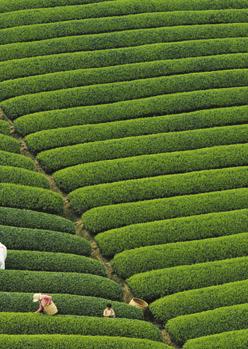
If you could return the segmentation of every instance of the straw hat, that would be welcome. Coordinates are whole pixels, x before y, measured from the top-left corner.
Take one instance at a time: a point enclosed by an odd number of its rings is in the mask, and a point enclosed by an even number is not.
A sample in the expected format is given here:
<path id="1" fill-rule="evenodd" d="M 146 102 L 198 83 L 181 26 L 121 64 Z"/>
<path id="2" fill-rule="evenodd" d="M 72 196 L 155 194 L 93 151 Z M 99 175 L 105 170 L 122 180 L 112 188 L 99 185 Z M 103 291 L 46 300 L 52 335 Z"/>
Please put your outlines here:
<path id="1" fill-rule="evenodd" d="M 38 302 L 40 299 L 42 294 L 41 293 L 37 293 L 33 295 L 33 302 Z"/>

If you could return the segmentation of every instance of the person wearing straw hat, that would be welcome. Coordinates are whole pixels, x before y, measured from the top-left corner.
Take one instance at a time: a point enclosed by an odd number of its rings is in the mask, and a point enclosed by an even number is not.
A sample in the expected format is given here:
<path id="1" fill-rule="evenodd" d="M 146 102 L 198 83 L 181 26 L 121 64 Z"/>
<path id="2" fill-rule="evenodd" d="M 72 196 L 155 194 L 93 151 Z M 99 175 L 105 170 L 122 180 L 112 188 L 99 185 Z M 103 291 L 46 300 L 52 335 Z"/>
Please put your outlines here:
<path id="1" fill-rule="evenodd" d="M 37 293 L 33 295 L 33 302 L 39 302 L 39 307 L 36 313 L 44 313 L 48 315 L 54 315 L 58 313 L 58 310 L 56 306 L 53 301 L 51 296 L 46 294 Z"/>
<path id="2" fill-rule="evenodd" d="M 7 255 L 7 249 L 5 245 L 1 243 L 0 244 L 0 270 L 4 270 L 5 268 L 5 262 Z"/>

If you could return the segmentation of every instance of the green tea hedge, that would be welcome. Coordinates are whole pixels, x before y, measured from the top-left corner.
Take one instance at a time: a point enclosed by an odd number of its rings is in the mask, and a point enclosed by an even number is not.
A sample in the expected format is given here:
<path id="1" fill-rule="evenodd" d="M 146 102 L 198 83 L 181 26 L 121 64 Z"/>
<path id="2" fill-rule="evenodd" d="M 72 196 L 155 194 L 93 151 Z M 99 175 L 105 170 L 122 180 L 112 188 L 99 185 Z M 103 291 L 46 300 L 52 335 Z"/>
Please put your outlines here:
<path id="1" fill-rule="evenodd" d="M 12 137 L 7 135 L 1 134 L 0 137 L 0 150 L 6 151 L 7 152 L 16 153 L 20 153 L 20 145 L 19 141 Z"/>
<path id="2" fill-rule="evenodd" d="M 29 170 L 21 168 L 17 168 L 13 166 L 0 166 L 0 182 L 5 183 L 12 183 L 25 185 L 29 186 L 38 187 L 49 189 L 50 186 L 48 181 L 46 177 L 42 174 Z"/>
<path id="3" fill-rule="evenodd" d="M 248 256 L 248 233 L 242 233 L 229 236 L 207 239 L 196 241 L 174 243 L 156 246 L 143 247 L 123 252 L 114 256 L 113 265 L 115 272 L 123 278 L 127 278 L 135 274 L 158 269 L 173 267 L 179 265 L 188 265 L 205 262 L 245 256 Z"/>
<path id="4" fill-rule="evenodd" d="M 202 171 L 155 177 L 104 184 L 80 188 L 72 192 L 68 196 L 72 207 L 75 209 L 85 211 L 88 209 L 95 207 L 114 204 L 168 197 L 172 196 L 190 194 L 194 194 L 213 191 L 229 189 L 245 187 L 248 185 L 248 167 L 236 167 L 232 168 Z"/>
<path id="5" fill-rule="evenodd" d="M 0 120 L 0 132 L 1 134 L 10 135 L 10 129 L 8 124 L 9 123 L 3 120 Z"/>
<path id="6" fill-rule="evenodd" d="M 244 330 L 234 331 L 230 331 L 215 335 L 208 336 L 190 340 L 186 342 L 186 343 L 183 348 L 186 349 L 202 349 L 204 346 L 204 349 L 211 349 L 215 346 L 216 346 L 220 349 L 234 349 L 232 348 L 246 349 L 248 345 L 248 330 Z"/>
<path id="7" fill-rule="evenodd" d="M 157 153 L 162 153 L 203 148 L 220 145 L 243 143 L 247 142 L 248 125 L 236 125 L 234 126 L 229 126 L 187 131 L 155 134 L 136 137 L 130 137 L 83 144 L 57 148 L 41 152 L 37 157 L 43 168 L 50 172 L 56 171 L 66 167 L 92 162 L 111 159 L 141 155 L 147 155 Z"/>
<path id="8" fill-rule="evenodd" d="M 81 237 L 75 235 L 69 234 L 61 234 L 61 232 L 56 231 L 32 228 L 25 228 L 15 227 L 4 225 L 0 225 L 0 241 L 8 247 L 8 249 L 17 250 L 31 250 L 38 251 L 71 253 L 79 255 L 84 255 L 89 256 L 91 252 L 91 249 L 89 241 Z M 6 223 L 12 224 L 12 222 L 10 221 Z M 64 231 L 66 227 L 64 224 Z M 73 229 L 70 231 L 73 232 Z M 49 218 L 48 223 L 49 225 Z"/>
<path id="9" fill-rule="evenodd" d="M 40 24 L 36 24 L 25 26 L 2 29 L 2 36 L 0 39 L 0 44 L 5 44 L 38 40 L 64 36 L 68 36 L 86 34 L 92 34 L 125 30 L 145 28 L 154 28 L 156 27 L 201 24 L 234 23 L 241 23 L 247 21 L 247 9 L 225 9 L 227 10 L 187 11 L 186 12 L 180 11 L 171 13 L 169 12 L 142 13 L 138 14 L 99 18 L 70 20 L 52 23 Z"/>
<path id="10" fill-rule="evenodd" d="M 57 1 L 51 0 L 45 0 L 47 1 L 41 0 L 37 1 L 31 0 L 22 0 L 22 2 L 21 2 L 14 0 L 2 0 L 0 6 L 0 13 L 4 13 L 13 11 L 30 9 L 41 8 L 47 8 L 60 6 L 64 6 L 82 4 L 96 3 L 101 2 L 106 0 L 55 0 Z"/>
<path id="11" fill-rule="evenodd" d="M 170 59 L 193 57 L 216 55 L 232 53 L 248 53 L 247 45 L 248 39 L 244 37 L 239 38 L 228 38 L 201 40 L 192 40 L 183 42 L 151 44 L 133 47 L 121 48 L 106 50 L 98 50 L 85 52 L 75 52 L 55 54 L 46 56 L 31 57 L 0 62 L 0 81 L 29 76 L 85 68 L 93 68 L 111 66 L 122 64 L 135 63 L 147 61 L 163 60 Z M 17 15 L 20 17 L 20 10 Z M 35 13 L 32 9 L 32 15 Z M 5 13 L 4 18 L 7 18 Z"/>
<path id="12" fill-rule="evenodd" d="M 156 0 L 151 1 L 145 0 L 140 0 L 133 2 L 133 0 L 125 1 L 117 1 L 88 4 L 87 6 L 69 6 L 53 8 L 33 9 L 32 11 L 24 10 L 12 13 L 3 13 L 1 19 L 1 28 L 11 27 L 15 22 L 15 26 L 27 24 L 53 22 L 61 20 L 76 19 L 105 17 L 109 16 L 141 13 L 153 12 L 187 10 L 208 10 L 233 9 L 237 9 L 248 8 L 247 0 L 230 0 L 227 5 L 225 0 L 220 0 L 210 3 L 206 1 L 196 0 L 192 2 L 185 0 L 170 1 Z M 17 9 L 26 8 L 25 3 L 24 6 L 18 5 Z M 76 3 L 70 1 L 68 5 Z M 3 10 L 6 6 L 4 2 Z M 40 7 L 40 5 L 36 5 L 35 7 Z"/>
<path id="13" fill-rule="evenodd" d="M 156 320 L 163 322 L 166 322 L 170 319 L 182 315 L 197 313 L 225 306 L 228 306 L 237 304 L 248 303 L 248 296 L 247 292 L 248 280 L 244 280 L 225 284 L 181 292 L 161 298 L 150 304 L 149 308 Z"/>
<path id="14" fill-rule="evenodd" d="M 99 261 L 92 258 L 71 254 L 48 252 L 28 251 L 8 250 L 8 257 L 6 261 L 6 269 L 23 270 L 48 271 L 68 272 L 72 272 L 92 274 L 106 276 L 106 271 L 102 264 Z"/>
<path id="15" fill-rule="evenodd" d="M 59 214 L 63 214 L 63 199 L 59 194 L 47 189 L 33 187 L 8 183 L 0 183 L 0 205 L 10 207 L 17 208 L 30 209 L 52 213 Z"/>
<path id="16" fill-rule="evenodd" d="M 126 303 L 114 301 L 107 299 L 94 297 L 60 294 L 53 294 L 52 297 L 59 310 L 59 314 L 70 315 L 75 315 L 94 316 L 103 317 L 103 310 L 106 306 L 106 304 L 111 303 L 115 311 L 118 318 L 143 319 L 143 312 L 142 310 L 126 304 Z M 0 292 L 0 312 L 32 312 L 37 310 L 37 304 L 32 302 L 32 298 L 33 294 L 29 293 Z"/>
<path id="17" fill-rule="evenodd" d="M 222 24 L 189 25 L 183 26 L 152 28 L 142 29 L 124 30 L 113 32 L 108 32 L 96 34 L 88 34 L 45 39 L 41 40 L 1 45 L 0 57 L 0 61 L 5 61 L 15 59 L 64 53 L 82 51 L 91 51 L 144 45 L 156 43 L 182 41 L 210 39 L 233 37 L 247 37 L 248 23 L 230 23 Z"/>
<path id="18" fill-rule="evenodd" d="M 169 333 L 176 343 L 181 344 L 185 343 L 187 340 L 200 337 L 224 332 L 229 331 L 245 329 L 247 328 L 248 320 L 248 304 L 243 304 L 234 306 L 219 308 L 213 310 L 195 314 L 190 315 L 180 316 L 174 319 L 168 321 L 166 328 Z"/>
<path id="19" fill-rule="evenodd" d="M 18 167 L 30 170 L 34 170 L 34 162 L 29 158 L 23 155 L 11 153 L 10 152 L 2 151 L 0 149 L 0 160 L 1 166 L 9 166 Z"/>
<path id="20" fill-rule="evenodd" d="M 227 167 L 247 165 L 247 156 L 248 144 L 238 144 L 236 145 L 218 146 L 214 147 L 185 151 L 138 156 L 126 158 L 100 161 L 86 164 L 82 164 L 57 171 L 54 175 L 55 180 L 58 186 L 63 189 L 78 186 L 86 186 L 132 179 L 170 174 Z"/>
<path id="21" fill-rule="evenodd" d="M 94 349 L 98 348 L 105 349 L 152 349 L 169 349 L 170 347 L 162 343 L 144 339 L 129 338 L 121 337 L 92 336 L 62 335 L 53 335 L 48 335 L 1 335 L 0 340 L 0 349 L 5 348 L 17 349 L 22 348 L 26 345 L 28 345 L 30 349 L 44 349 L 48 348 L 55 349 Z M 51 348 L 50 343 L 52 346 Z"/>
<path id="22" fill-rule="evenodd" d="M 129 81 L 93 85 L 66 89 L 66 88 L 58 90 L 25 95 L 16 97 L 2 102 L 2 106 L 6 114 L 13 119 L 28 114 L 50 110 L 111 103 L 128 100 L 132 100 L 159 95 L 168 94 L 166 103 L 170 103 L 174 98 L 178 99 L 178 92 L 184 93 L 191 92 L 193 96 L 199 90 L 206 90 L 247 86 L 248 80 L 248 69 L 233 69 L 231 70 L 186 74 L 179 75 L 141 79 Z M 201 91 L 197 93 L 206 94 L 206 99 L 209 91 Z M 190 112 L 193 107 L 192 104 L 188 106 Z M 178 107 L 183 105 L 179 102 Z M 167 109 L 172 105 L 168 104 Z M 195 103 L 193 108 L 196 109 Z M 242 101 L 242 93 L 240 98 Z M 207 104 L 208 98 L 205 102 Z"/>
<path id="23" fill-rule="evenodd" d="M 248 271 L 247 267 L 248 263 L 248 257 L 242 257 L 240 258 L 236 258 L 218 261 L 202 263 L 192 265 L 180 266 L 151 271 L 135 275 L 128 279 L 128 283 L 132 291 L 135 296 L 149 300 L 154 300 L 173 293 L 210 286 L 247 279 Z"/>
<path id="24" fill-rule="evenodd" d="M 105 277 L 94 275 L 77 273 L 63 272 L 48 272 L 34 271 L 12 270 L 5 270 L 0 272 L 0 291 L 11 292 L 25 292 L 28 290 L 34 293 L 38 292 L 49 293 L 60 293 L 80 295 L 84 295 L 107 298 L 120 301 L 122 294 L 121 286 L 113 281 Z"/>
<path id="25" fill-rule="evenodd" d="M 135 338 L 143 338 L 157 341 L 161 341 L 159 329 L 150 323 L 133 319 L 106 319 L 97 317 L 73 316 L 69 316 L 58 315 L 53 317 L 51 316 L 42 316 L 39 314 L 17 313 L 2 313 L 0 316 L 0 333 L 5 334 L 55 334 L 68 334 L 93 335 L 105 336 L 103 335 L 128 337 Z"/>
<path id="26" fill-rule="evenodd" d="M 247 231 L 248 221 L 248 209 L 244 209 L 238 210 L 197 215 L 195 216 L 183 217 L 158 221 L 147 223 L 135 224 L 125 227 L 111 230 L 101 233 L 96 236 L 96 240 L 101 250 L 102 254 L 109 257 L 114 255 L 119 252 L 137 247 L 169 243 L 183 241 L 194 240 L 242 233 Z"/>
<path id="27" fill-rule="evenodd" d="M 199 214 L 232 210 L 246 208 L 248 207 L 248 189 L 245 188 L 238 189 L 212 192 L 208 193 L 191 195 L 179 196 L 169 198 L 143 201 L 133 203 L 119 204 L 94 208 L 84 213 L 82 218 L 86 228 L 90 231 L 95 234 L 106 230 L 138 223 L 142 223 L 185 216 L 190 216 Z"/>
<path id="28" fill-rule="evenodd" d="M 65 89 L 65 80 L 67 88 L 92 85 L 96 84 L 126 81 L 163 76 L 167 76 L 175 74 L 222 70 L 224 69 L 247 68 L 246 53 L 232 54 L 201 57 L 196 57 L 173 60 L 162 60 L 130 64 L 118 65 L 116 66 L 91 69 L 79 69 L 34 76 L 29 76 L 22 78 L 12 80 L 8 80 L 0 83 L 1 90 L 0 93 L 0 99 L 2 100 L 22 95 L 61 89 Z"/>
<path id="29" fill-rule="evenodd" d="M 5 225 L 18 227 L 42 229 L 46 229 L 54 231 L 75 234 L 75 228 L 73 222 L 60 216 L 29 210 L 12 208 L 4 207 L 0 207 L 0 224 Z"/>
<path id="30" fill-rule="evenodd" d="M 248 120 L 248 106 L 220 108 L 207 110 L 202 110 L 190 113 L 163 116 L 143 118 L 95 124 L 91 125 L 81 125 L 54 129 L 41 131 L 30 134 L 26 137 L 26 142 L 30 150 L 37 153 L 41 151 L 56 147 L 90 142 L 101 141 L 114 138 L 121 138 L 129 136 L 138 136 L 142 135 L 176 131 L 182 131 L 186 130 L 240 124 L 245 124 Z M 29 130 L 21 129 L 20 131 L 24 134 Z"/>

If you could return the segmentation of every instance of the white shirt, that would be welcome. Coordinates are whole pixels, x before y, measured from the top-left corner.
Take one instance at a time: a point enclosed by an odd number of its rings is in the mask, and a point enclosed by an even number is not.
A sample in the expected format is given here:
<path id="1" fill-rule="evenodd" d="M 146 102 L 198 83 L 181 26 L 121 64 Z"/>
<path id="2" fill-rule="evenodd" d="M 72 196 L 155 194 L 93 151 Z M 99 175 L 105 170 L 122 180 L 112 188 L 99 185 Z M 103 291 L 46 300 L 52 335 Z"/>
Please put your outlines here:
<path id="1" fill-rule="evenodd" d="M 0 244 L 0 269 L 5 269 L 5 262 L 7 255 L 7 250 L 6 246 L 1 243 Z"/>
<path id="2" fill-rule="evenodd" d="M 112 308 L 108 309 L 110 308 L 106 308 L 103 313 L 103 316 L 106 317 L 115 317 L 115 313 L 113 309 Z"/>

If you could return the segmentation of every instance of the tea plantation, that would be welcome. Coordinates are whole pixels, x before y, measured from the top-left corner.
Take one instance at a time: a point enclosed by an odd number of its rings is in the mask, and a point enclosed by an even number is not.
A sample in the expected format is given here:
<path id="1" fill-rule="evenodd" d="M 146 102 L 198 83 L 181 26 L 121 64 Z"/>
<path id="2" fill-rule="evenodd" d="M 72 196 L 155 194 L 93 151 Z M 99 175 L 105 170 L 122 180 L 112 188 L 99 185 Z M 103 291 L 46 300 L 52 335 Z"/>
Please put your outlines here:
<path id="1" fill-rule="evenodd" d="M 5 270 L 0 270 L 0 349 L 204 349 L 247 349 L 248 345 L 248 22 L 248 0 L 0 0 L 0 240 L 8 249 Z M 37 314 L 37 303 L 32 302 L 33 293 L 51 294 L 58 309 L 57 316 Z M 133 297 L 142 299 L 150 305 L 145 311 L 129 304 Z M 105 319 L 102 312 L 109 302 L 116 312 L 116 319 Z"/>

